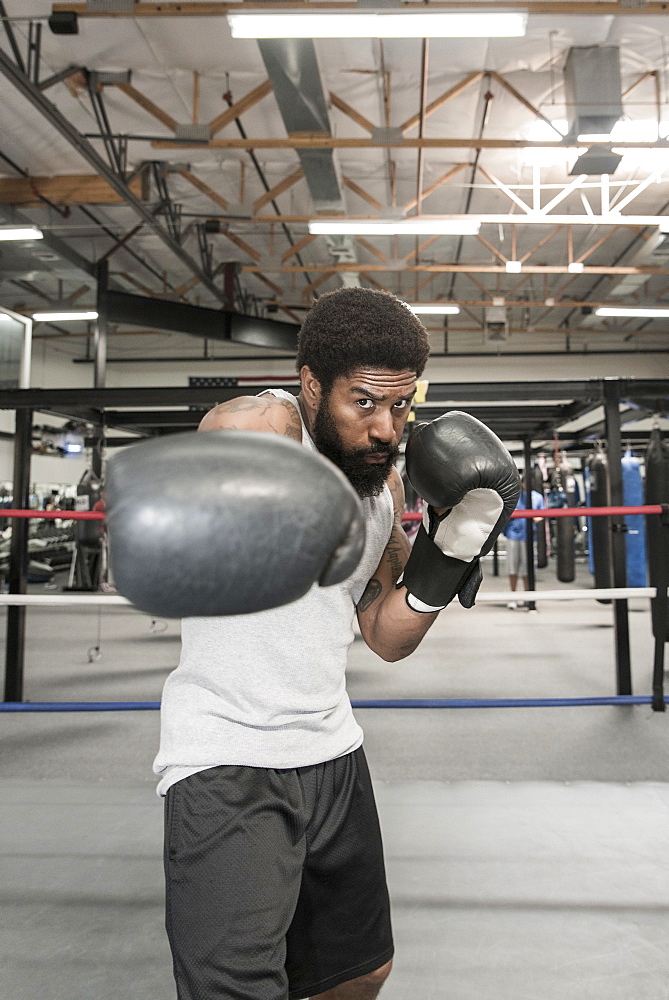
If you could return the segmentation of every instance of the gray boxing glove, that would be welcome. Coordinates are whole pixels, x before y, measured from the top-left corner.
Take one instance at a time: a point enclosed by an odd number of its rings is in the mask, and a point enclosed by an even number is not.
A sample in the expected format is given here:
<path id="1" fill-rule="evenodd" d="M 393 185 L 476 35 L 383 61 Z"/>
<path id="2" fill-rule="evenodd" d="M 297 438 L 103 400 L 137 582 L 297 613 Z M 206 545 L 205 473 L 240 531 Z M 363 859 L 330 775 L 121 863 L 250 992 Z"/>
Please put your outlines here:
<path id="1" fill-rule="evenodd" d="M 356 569 L 365 545 L 365 522 L 359 498 L 343 473 L 328 459 L 287 438 L 264 432 L 224 430 L 168 436 L 129 447 L 108 461 L 105 490 L 111 563 L 116 588 L 141 610 L 160 617 L 221 616 L 258 612 L 297 600 L 317 582 L 324 586 L 340 583 Z"/>
<path id="2" fill-rule="evenodd" d="M 465 412 L 451 411 L 429 423 L 417 424 L 411 433 L 406 449 L 406 472 L 415 490 L 428 504 L 400 584 L 407 589 L 407 602 L 415 611 L 430 612 L 443 609 L 457 596 L 464 607 L 472 607 L 482 579 L 480 558 L 488 553 L 516 507 L 521 491 L 520 475 L 511 456 L 498 437 L 480 421 Z"/>

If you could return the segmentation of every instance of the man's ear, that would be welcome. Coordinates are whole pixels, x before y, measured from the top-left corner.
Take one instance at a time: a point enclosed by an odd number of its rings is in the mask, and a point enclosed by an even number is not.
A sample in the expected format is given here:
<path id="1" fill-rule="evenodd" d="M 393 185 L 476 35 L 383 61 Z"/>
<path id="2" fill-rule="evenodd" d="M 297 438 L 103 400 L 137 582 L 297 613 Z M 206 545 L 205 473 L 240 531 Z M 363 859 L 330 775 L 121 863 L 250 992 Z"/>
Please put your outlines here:
<path id="1" fill-rule="evenodd" d="M 305 365 L 300 369 L 300 375 L 302 390 L 306 403 L 311 407 L 318 409 L 322 398 L 322 389 L 321 384 L 309 367 Z"/>

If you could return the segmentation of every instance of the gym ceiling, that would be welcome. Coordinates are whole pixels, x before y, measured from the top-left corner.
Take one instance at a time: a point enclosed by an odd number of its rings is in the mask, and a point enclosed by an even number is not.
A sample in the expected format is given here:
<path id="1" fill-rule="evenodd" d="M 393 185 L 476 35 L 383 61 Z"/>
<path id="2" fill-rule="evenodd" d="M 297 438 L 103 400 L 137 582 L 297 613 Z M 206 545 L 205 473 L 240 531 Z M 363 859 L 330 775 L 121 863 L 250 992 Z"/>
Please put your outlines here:
<path id="1" fill-rule="evenodd" d="M 666 374 L 668 316 L 602 317 L 597 309 L 669 307 L 669 235 L 662 232 L 669 203 L 669 124 L 666 3 L 535 0 L 522 4 L 477 2 L 476 11 L 519 9 L 527 13 L 525 35 L 505 38 L 319 38 L 264 40 L 233 38 L 226 14 L 234 10 L 276 12 L 292 4 L 265 3 L 172 2 L 4 0 L 0 5 L 0 225 L 33 224 L 43 230 L 43 241 L 0 244 L 0 297 L 3 305 L 23 314 L 46 308 L 95 308 L 97 265 L 107 261 L 110 289 L 298 324 L 315 296 L 346 284 L 389 289 L 411 304 L 457 304 L 458 314 L 424 316 L 435 350 L 467 355 L 572 351 L 658 353 L 658 375 Z M 467 235 L 314 235 L 313 221 L 447 222 L 452 230 L 465 217 L 474 231 Z M 191 338 L 142 329 L 140 320 L 111 327 L 111 353 L 125 357 L 182 355 Z M 81 358 L 90 327 L 60 321 L 35 327 L 35 338 L 53 338 L 60 353 Z M 292 7 L 367 12 L 371 4 L 307 1 Z M 593 112 L 584 103 L 603 80 L 607 103 Z M 614 130 L 609 140 L 577 137 L 595 127 Z M 244 353 L 237 344 L 220 343 L 216 356 Z M 431 11 L 458 10 L 458 4 L 434 2 Z M 392 12 L 400 7 L 386 1 L 373 6 Z"/>

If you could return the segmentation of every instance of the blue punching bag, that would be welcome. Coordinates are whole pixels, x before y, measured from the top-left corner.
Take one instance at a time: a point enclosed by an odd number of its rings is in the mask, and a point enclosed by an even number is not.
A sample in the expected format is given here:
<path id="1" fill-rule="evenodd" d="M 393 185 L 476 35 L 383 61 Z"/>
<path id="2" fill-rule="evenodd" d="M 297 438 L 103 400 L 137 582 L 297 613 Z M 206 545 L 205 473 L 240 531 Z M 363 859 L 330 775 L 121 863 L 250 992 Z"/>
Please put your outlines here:
<path id="1" fill-rule="evenodd" d="M 627 585 L 631 587 L 645 587 L 647 583 L 645 525 L 643 515 L 625 515 L 625 522 L 627 529 L 625 536 L 626 550 Z M 624 506 L 639 506 L 644 504 L 644 492 L 639 459 L 628 449 L 622 461 L 623 489 Z"/>

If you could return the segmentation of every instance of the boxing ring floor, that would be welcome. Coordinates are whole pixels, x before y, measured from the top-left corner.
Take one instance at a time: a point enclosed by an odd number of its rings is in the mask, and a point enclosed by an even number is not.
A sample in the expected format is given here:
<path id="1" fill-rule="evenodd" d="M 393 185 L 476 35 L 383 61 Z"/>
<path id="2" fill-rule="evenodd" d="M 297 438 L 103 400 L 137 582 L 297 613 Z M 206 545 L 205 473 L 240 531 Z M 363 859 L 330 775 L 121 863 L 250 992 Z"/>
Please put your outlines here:
<path id="1" fill-rule="evenodd" d="M 669 952 L 665 946 L 669 903 L 669 716 L 644 707 L 450 710 L 359 710 L 384 831 L 397 949 L 395 968 L 381 995 L 386 1000 L 669 1000 Z M 150 766 L 157 742 L 157 712 L 0 716 L 0 996 L 18 1000 L 166 1000 L 174 996 L 162 911 L 162 812 Z M 613 638 L 610 608 L 589 601 L 544 605 L 536 616 L 487 604 L 470 613 L 456 607 L 442 616 L 416 654 L 397 664 L 384 664 L 360 642 L 353 644 L 348 687 L 353 698 L 605 695 L 614 691 Z M 155 700 L 178 654 L 178 624 L 171 622 L 162 634 L 151 634 L 147 618 L 112 607 L 102 612 L 102 660 L 88 663 L 87 651 L 97 638 L 98 610 L 30 609 L 26 665 L 26 697 L 32 700 Z M 629 602 L 634 693 L 649 692 L 652 646 L 646 600 Z M 486 587 L 497 591 L 500 582 L 488 578 Z"/>

